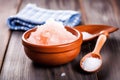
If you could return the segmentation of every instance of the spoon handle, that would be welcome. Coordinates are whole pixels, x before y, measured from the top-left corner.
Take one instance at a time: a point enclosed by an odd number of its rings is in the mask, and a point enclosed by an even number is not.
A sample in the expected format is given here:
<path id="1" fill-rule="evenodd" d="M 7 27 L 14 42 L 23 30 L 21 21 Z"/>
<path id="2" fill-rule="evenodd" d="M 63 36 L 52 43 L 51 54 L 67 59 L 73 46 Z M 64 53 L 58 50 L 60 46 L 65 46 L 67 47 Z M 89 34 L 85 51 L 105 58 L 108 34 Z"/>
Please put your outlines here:
<path id="1" fill-rule="evenodd" d="M 104 34 L 101 34 L 98 38 L 96 45 L 93 51 L 93 53 L 99 54 L 100 51 L 105 42 L 107 38 L 108 37 Z"/>

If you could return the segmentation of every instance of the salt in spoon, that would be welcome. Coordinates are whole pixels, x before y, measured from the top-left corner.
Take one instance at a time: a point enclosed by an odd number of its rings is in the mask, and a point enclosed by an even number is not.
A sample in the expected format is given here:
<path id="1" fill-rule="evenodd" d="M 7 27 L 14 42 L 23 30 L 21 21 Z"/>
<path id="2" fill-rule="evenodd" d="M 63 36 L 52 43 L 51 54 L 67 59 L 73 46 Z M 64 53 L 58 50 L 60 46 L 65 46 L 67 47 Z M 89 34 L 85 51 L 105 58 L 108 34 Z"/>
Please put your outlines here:
<path id="1" fill-rule="evenodd" d="M 102 64 L 102 58 L 100 54 L 100 51 L 106 40 L 107 39 L 108 33 L 101 34 L 98 38 L 96 45 L 93 51 L 84 56 L 81 60 L 80 62 L 80 65 L 82 69 L 87 72 L 94 72 L 100 69 L 99 68 L 101 67 Z M 103 33 L 103 32 L 102 32 Z"/>

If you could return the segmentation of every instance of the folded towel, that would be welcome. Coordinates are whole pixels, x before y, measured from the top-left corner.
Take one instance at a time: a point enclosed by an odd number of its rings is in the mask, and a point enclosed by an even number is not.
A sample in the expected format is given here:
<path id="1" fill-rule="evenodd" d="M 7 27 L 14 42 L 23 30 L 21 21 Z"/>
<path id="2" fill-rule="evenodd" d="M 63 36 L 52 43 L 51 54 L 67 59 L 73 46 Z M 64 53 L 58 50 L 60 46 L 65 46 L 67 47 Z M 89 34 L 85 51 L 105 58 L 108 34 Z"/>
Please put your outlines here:
<path id="1" fill-rule="evenodd" d="M 73 27 L 79 24 L 81 20 L 81 16 L 79 12 L 70 10 L 50 10 L 37 7 L 35 4 L 29 4 L 24 7 L 26 8 L 24 8 L 17 14 L 13 16 L 11 16 L 7 19 L 7 23 L 10 28 L 10 29 L 15 30 L 27 30 L 32 28 L 36 26 L 37 25 L 41 25 L 45 23 L 46 21 L 47 20 L 52 18 L 53 19 L 57 21 L 59 21 L 64 22 L 62 23 L 66 26 L 70 26 Z"/>

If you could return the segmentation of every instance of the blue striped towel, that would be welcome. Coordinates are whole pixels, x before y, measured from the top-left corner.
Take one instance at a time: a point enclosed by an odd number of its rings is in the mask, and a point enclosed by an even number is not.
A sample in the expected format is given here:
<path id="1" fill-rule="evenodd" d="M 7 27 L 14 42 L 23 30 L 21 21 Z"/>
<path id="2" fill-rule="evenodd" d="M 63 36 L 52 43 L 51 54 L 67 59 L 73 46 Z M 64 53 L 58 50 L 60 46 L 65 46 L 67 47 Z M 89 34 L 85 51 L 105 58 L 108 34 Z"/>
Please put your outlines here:
<path id="1" fill-rule="evenodd" d="M 79 24 L 81 20 L 81 16 L 79 12 L 70 10 L 50 10 L 37 7 L 35 4 L 27 4 L 19 13 L 13 16 L 11 16 L 7 19 L 7 23 L 11 30 L 27 30 L 32 28 L 36 26 L 37 25 L 41 25 L 45 23 L 46 21 L 47 20 L 52 18 L 53 19 L 57 21 L 58 21 L 62 22 L 65 26 L 69 26 L 73 27 Z"/>

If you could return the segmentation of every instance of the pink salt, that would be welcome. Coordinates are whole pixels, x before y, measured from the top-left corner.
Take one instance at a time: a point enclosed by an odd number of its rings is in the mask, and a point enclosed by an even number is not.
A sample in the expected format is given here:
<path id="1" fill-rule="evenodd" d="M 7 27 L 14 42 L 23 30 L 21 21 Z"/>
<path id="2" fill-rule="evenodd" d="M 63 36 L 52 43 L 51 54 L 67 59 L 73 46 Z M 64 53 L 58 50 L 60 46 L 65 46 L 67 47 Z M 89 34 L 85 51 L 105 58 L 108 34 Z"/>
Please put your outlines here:
<path id="1" fill-rule="evenodd" d="M 52 21 L 47 21 L 44 25 L 38 26 L 37 25 L 37 30 L 36 31 L 31 33 L 30 38 L 29 36 L 28 41 L 34 44 L 47 45 L 56 45 L 68 43 L 73 41 L 77 39 L 77 37 L 70 32 L 66 30 L 62 23 L 54 21 L 50 20 Z"/>

